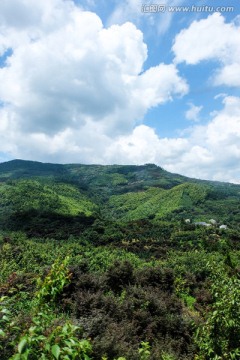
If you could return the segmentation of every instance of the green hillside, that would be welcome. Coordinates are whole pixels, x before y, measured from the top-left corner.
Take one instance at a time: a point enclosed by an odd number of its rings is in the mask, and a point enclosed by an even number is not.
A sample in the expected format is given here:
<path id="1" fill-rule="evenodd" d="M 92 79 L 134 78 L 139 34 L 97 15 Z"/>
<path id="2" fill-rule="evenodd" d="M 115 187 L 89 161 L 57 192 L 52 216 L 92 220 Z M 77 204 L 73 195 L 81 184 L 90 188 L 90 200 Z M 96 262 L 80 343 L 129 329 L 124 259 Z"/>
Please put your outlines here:
<path id="1" fill-rule="evenodd" d="M 59 183 L 50 183 L 42 181 L 23 179 L 25 180 L 12 181 L 5 184 L 4 183 L 0 184 L 0 207 L 5 212 L 17 212 L 22 213 L 34 210 L 40 213 L 47 212 L 51 212 L 62 215 L 75 216 L 81 213 L 85 214 L 87 216 L 91 215 L 93 211 L 97 209 L 97 206 L 93 204 L 90 200 L 75 187 L 69 184 Z"/>
<path id="2" fill-rule="evenodd" d="M 240 353 L 240 185 L 192 179 L 176 174 L 172 174 L 153 164 L 137 166 L 129 165 L 113 165 L 109 166 L 70 164 L 47 164 L 30 161 L 15 160 L 0 164 L 0 360 L 201 360 L 239 360 Z"/>
<path id="3" fill-rule="evenodd" d="M 131 192 L 121 195 L 114 195 L 109 198 L 109 206 L 116 218 L 120 218 L 126 220 L 135 220 L 145 218 L 163 218 L 177 210 L 184 212 L 193 208 L 200 204 L 203 204 L 207 197 L 209 188 L 204 185 L 198 185 L 185 182 L 184 184 L 174 186 L 174 187 L 168 190 L 158 187 L 148 187 L 146 191 Z"/>
<path id="4" fill-rule="evenodd" d="M 99 211 L 102 217 L 116 221 L 128 221 L 142 219 L 159 219 L 168 220 L 189 218 L 193 221 L 207 221 L 213 217 L 220 222 L 235 226 L 240 222 L 239 212 L 240 186 L 231 184 L 190 179 L 176 174 L 172 174 L 152 164 L 141 166 L 119 166 L 81 165 L 73 164 L 68 165 L 46 164 L 28 161 L 16 160 L 0 164 L 1 193 L 0 208 L 1 213 L 20 213 L 33 211 L 41 213 L 45 212 L 67 216 L 75 216 L 82 214 L 89 216 Z"/>

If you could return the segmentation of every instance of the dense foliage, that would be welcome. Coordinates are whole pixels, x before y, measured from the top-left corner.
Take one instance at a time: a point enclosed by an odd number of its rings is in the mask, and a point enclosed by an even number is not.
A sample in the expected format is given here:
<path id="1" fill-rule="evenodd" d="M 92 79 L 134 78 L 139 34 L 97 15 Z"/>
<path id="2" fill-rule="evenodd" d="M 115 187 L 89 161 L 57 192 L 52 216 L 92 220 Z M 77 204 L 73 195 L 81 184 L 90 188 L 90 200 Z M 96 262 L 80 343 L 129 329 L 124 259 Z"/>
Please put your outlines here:
<path id="1" fill-rule="evenodd" d="M 0 165 L 0 351 L 2 360 L 74 359 L 119 360 L 223 360 L 240 358 L 240 247 L 239 208 L 240 186 L 196 180 L 169 173 L 154 165 L 137 166 L 57 165 L 16 160 Z M 198 222 L 208 222 L 209 226 L 194 224 Z M 227 228 L 220 229 L 221 224 L 226 224 Z"/>

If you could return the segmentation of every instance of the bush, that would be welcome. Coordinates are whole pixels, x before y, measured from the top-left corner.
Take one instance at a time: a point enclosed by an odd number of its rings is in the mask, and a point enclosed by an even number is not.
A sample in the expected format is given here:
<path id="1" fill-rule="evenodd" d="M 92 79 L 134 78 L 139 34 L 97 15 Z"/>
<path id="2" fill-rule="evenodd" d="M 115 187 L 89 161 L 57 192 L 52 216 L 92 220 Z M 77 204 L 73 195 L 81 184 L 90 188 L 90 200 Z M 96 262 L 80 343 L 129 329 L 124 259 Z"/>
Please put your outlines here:
<path id="1" fill-rule="evenodd" d="M 118 262 L 120 261 L 115 261 L 113 265 L 109 268 L 106 274 L 107 280 L 107 285 L 114 291 L 119 292 L 121 289 L 130 284 L 133 283 L 134 279 L 133 267 L 131 263 L 128 261 Z"/>
<path id="2" fill-rule="evenodd" d="M 199 355 L 197 359 L 229 360 L 228 359 L 236 360 L 240 358 L 240 279 L 235 276 L 228 277 L 224 268 L 222 271 L 218 271 L 213 278 L 213 282 L 211 290 L 214 302 L 211 310 L 207 315 L 205 322 L 197 330 L 195 339 L 200 351 Z"/>

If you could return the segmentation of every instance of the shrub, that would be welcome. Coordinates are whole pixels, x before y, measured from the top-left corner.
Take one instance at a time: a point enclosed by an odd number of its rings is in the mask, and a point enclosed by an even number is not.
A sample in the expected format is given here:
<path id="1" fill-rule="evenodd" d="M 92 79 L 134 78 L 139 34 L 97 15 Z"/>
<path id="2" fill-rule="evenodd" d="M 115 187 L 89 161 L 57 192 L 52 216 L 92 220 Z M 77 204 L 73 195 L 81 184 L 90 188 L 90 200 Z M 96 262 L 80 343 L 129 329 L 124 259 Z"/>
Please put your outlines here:
<path id="1" fill-rule="evenodd" d="M 195 339 L 200 351 L 199 355 L 197 359 L 229 360 L 228 359 L 236 360 L 240 358 L 240 279 L 235 276 L 229 277 L 227 275 L 223 268 L 222 271 L 217 271 L 213 279 L 212 289 L 211 290 L 214 301 L 211 311 L 207 315 L 205 322 L 197 330 Z"/>
<path id="2" fill-rule="evenodd" d="M 42 280 L 38 277 L 38 290 L 36 294 L 36 297 L 40 305 L 45 303 L 52 302 L 56 301 L 58 295 L 62 292 L 64 287 L 70 282 L 71 274 L 68 269 L 67 266 L 69 262 L 69 257 L 67 257 L 62 261 L 58 258 L 52 266 L 50 271 L 48 275 Z"/>
<path id="3" fill-rule="evenodd" d="M 54 326 L 51 312 L 46 311 L 43 313 L 39 313 L 33 318 L 32 325 L 27 331 L 25 335 L 21 337 L 17 347 L 17 352 L 8 360 L 24 360 L 31 359 L 52 360 L 56 359 L 83 360 L 90 360 L 89 356 L 92 350 L 90 342 L 87 340 L 78 340 L 76 334 L 79 328 L 68 322 L 63 325 Z"/>
<path id="4" fill-rule="evenodd" d="M 118 262 L 120 261 L 115 261 L 113 265 L 109 268 L 106 274 L 107 279 L 107 283 L 112 290 L 118 292 L 124 287 L 132 283 L 134 279 L 133 268 L 132 264 L 128 261 Z"/>

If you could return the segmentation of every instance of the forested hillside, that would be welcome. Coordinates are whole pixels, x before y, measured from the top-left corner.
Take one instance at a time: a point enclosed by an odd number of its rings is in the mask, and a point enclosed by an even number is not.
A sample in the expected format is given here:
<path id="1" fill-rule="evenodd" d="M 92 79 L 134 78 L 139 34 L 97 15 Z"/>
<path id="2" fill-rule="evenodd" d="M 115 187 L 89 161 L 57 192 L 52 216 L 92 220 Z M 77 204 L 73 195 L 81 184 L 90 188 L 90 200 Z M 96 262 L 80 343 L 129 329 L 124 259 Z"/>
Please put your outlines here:
<path id="1" fill-rule="evenodd" d="M 0 164 L 0 265 L 1 269 L 0 286 L 0 347 L 1 359 L 89 359 L 104 360 L 125 359 L 129 360 L 240 359 L 240 185 L 194 179 L 170 173 L 152 163 L 140 166 L 57 164 L 46 164 L 30 161 L 14 160 Z"/>

